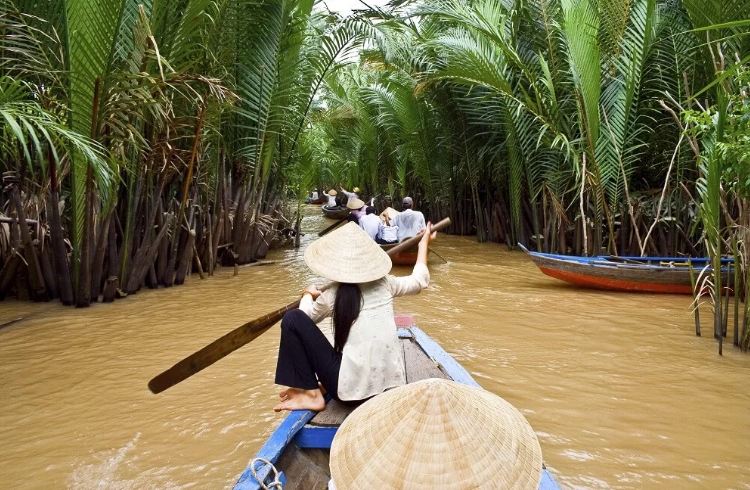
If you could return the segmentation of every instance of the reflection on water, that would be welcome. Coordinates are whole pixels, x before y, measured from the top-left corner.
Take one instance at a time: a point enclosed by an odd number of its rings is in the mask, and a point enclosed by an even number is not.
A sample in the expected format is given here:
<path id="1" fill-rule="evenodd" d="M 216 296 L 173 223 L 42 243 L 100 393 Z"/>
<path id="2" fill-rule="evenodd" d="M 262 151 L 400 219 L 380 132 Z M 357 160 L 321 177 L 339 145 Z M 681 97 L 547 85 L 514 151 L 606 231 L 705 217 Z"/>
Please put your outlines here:
<path id="1" fill-rule="evenodd" d="M 433 284 L 423 295 L 396 300 L 398 311 L 415 313 L 420 326 L 452 353 L 486 388 L 506 398 L 524 413 L 539 435 L 546 463 L 564 486 L 638 488 L 665 485 L 672 487 L 749 488 L 746 468 L 750 452 L 750 396 L 746 387 L 750 374 L 750 357 L 730 350 L 720 358 L 711 339 L 694 337 L 688 297 L 618 294 L 574 289 L 541 274 L 519 253 L 512 253 L 495 244 L 478 244 L 468 238 L 441 236 L 434 246 L 447 263 L 436 257 L 431 263 Z M 0 302 L 0 323 L 20 317 L 25 319 L 0 330 L 0 380 L 3 403 L 0 418 L 0 483 L 9 488 L 69 487 L 84 488 L 218 488 L 230 486 L 280 418 L 271 411 L 276 391 L 272 383 L 279 332 L 276 328 L 206 370 L 156 397 L 145 386 L 152 376 L 241 323 L 290 302 L 306 283 L 314 279 L 293 249 L 273 254 L 274 265 L 242 268 L 236 278 L 227 270 L 204 282 L 194 277 L 184 286 L 158 291 L 144 291 L 113 304 L 78 310 L 51 304 Z M 312 207 L 303 224 L 309 239 L 327 224 Z"/>

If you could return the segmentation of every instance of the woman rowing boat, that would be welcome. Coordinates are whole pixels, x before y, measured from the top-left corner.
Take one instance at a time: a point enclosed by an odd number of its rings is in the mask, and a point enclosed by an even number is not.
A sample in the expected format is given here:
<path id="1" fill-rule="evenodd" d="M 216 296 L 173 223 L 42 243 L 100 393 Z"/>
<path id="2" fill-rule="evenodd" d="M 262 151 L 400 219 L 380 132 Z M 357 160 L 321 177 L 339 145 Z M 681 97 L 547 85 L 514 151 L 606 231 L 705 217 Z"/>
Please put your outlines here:
<path id="1" fill-rule="evenodd" d="M 289 388 L 280 391 L 280 403 L 273 408 L 277 411 L 302 409 L 321 410 L 326 406 L 321 388 L 334 397 L 345 402 L 360 402 L 393 387 L 405 384 L 405 369 L 393 316 L 393 297 L 418 293 L 429 285 L 429 272 L 426 265 L 429 243 L 436 235 L 428 223 L 418 247 L 418 258 L 411 275 L 399 278 L 389 274 L 392 264 L 387 254 L 357 225 L 350 223 L 311 244 L 305 252 L 305 262 L 312 271 L 335 282 L 321 293 L 314 285 L 306 289 L 298 309 L 289 312 L 283 317 L 275 383 Z M 316 324 L 328 316 L 333 318 L 334 342 L 332 346 Z"/>

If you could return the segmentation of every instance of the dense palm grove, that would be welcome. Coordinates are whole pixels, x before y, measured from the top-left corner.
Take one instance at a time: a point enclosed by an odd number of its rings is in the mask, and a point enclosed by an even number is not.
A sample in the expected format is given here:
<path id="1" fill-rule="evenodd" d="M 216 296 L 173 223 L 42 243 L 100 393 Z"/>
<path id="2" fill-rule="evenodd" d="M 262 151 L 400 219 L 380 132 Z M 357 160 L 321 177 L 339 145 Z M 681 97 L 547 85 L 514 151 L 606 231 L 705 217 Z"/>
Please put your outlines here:
<path id="1" fill-rule="evenodd" d="M 382 205 L 409 193 L 431 217 L 452 216 L 454 232 L 512 245 L 520 241 L 541 250 L 580 254 L 733 255 L 744 260 L 750 226 L 750 26 L 748 1 L 566 0 L 393 1 L 384 10 L 367 10 L 343 20 L 312 0 L 56 0 L 2 0 L 0 27 L 3 73 L 0 79 L 4 174 L 1 294 L 24 288 L 34 300 L 55 297 L 80 305 L 149 287 L 179 284 L 190 271 L 249 261 L 263 255 L 279 229 L 289 225 L 295 207 L 284 213 L 284 202 L 298 201 L 313 187 L 358 186 Z M 718 275 L 704 283 L 716 302 L 722 293 Z M 738 285 L 748 273 L 741 259 Z"/>

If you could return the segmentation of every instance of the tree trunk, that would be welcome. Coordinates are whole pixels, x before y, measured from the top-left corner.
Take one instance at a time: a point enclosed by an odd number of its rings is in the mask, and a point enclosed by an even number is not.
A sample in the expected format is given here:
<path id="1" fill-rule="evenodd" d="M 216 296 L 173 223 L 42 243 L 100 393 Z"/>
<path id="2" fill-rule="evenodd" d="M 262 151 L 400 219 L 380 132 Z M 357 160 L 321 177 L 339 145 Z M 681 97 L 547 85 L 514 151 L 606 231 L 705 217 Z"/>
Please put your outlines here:
<path id="1" fill-rule="evenodd" d="M 92 258 L 91 253 L 93 238 L 94 227 L 93 216 L 93 172 L 91 166 L 88 164 L 86 180 L 84 234 L 81 243 L 80 264 L 77 288 L 76 303 L 76 307 L 89 307 L 91 300 L 91 272 Z"/>
<path id="2" fill-rule="evenodd" d="M 95 256 L 93 263 L 92 273 L 91 296 L 94 301 L 98 301 L 99 295 L 102 289 L 104 262 L 106 253 L 106 249 L 109 241 L 110 222 L 114 211 L 110 211 L 101 223 L 98 238 Z"/>
<path id="3" fill-rule="evenodd" d="M 16 211 L 20 233 L 23 245 L 23 254 L 28 265 L 29 278 L 29 282 L 32 294 L 32 299 L 36 301 L 48 300 L 46 288 L 38 257 L 28 227 L 17 182 L 11 181 L 18 178 L 13 175 L 9 184 L 9 192 L 11 201 Z M 4 180 L 8 181 L 7 174 Z"/>
<path id="4" fill-rule="evenodd" d="M 119 280 L 118 276 L 119 266 L 116 236 L 116 230 L 115 219 L 113 218 L 110 222 L 110 226 L 108 234 L 108 241 L 107 280 L 103 292 L 103 302 L 108 303 L 113 301 L 115 297 L 117 288 L 119 287 Z"/>
<path id="5" fill-rule="evenodd" d="M 196 233 L 194 229 L 191 229 L 187 235 L 175 276 L 175 284 L 180 285 L 184 283 L 189 268 L 192 262 L 192 256 L 194 248 Z"/>

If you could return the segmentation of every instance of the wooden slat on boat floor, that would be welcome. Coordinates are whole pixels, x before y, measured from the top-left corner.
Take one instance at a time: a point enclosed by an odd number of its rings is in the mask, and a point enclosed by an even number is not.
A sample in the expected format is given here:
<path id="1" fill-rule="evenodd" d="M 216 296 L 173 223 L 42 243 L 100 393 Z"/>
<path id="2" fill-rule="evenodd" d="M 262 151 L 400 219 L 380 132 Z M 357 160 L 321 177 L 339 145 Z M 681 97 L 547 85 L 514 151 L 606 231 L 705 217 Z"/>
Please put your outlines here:
<path id="1" fill-rule="evenodd" d="M 433 378 L 446 378 L 448 377 L 439 367 L 435 362 L 431 360 L 417 344 L 410 338 L 401 339 L 401 343 L 404 356 L 407 374 L 407 384 L 424 379 Z M 344 420 L 356 407 L 342 404 L 336 400 L 332 400 L 327 404 L 325 409 L 317 414 L 310 422 L 311 425 L 326 426 L 339 426 Z"/>
<path id="2" fill-rule="evenodd" d="M 300 450 L 295 444 L 289 444 L 287 448 L 284 452 L 277 465 L 278 469 L 284 471 L 287 476 L 287 483 L 284 487 L 285 490 L 291 490 L 326 489 L 330 478 L 330 474 L 328 468 L 328 452 L 319 449 L 311 450 L 310 449 Z"/>
<path id="3" fill-rule="evenodd" d="M 435 362 L 426 355 L 419 345 L 411 339 L 403 339 L 402 346 L 404 351 L 407 379 L 407 383 L 411 383 L 425 379 L 432 378 L 440 378 L 447 379 L 448 377 L 439 367 Z"/>

